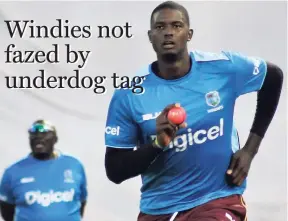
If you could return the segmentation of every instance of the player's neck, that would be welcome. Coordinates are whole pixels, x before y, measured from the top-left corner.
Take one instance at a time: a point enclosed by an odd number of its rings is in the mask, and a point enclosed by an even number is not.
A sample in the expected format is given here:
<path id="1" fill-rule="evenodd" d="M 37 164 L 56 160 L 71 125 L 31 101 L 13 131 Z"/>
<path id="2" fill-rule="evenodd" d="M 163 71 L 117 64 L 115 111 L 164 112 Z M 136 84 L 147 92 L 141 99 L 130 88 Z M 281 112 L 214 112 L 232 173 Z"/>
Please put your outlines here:
<path id="1" fill-rule="evenodd" d="M 188 74 L 192 64 L 188 51 L 184 51 L 186 52 L 178 56 L 177 57 L 174 61 L 168 61 L 162 58 L 158 58 L 158 69 L 157 73 L 160 77 L 168 80 L 180 78 L 187 74 Z"/>

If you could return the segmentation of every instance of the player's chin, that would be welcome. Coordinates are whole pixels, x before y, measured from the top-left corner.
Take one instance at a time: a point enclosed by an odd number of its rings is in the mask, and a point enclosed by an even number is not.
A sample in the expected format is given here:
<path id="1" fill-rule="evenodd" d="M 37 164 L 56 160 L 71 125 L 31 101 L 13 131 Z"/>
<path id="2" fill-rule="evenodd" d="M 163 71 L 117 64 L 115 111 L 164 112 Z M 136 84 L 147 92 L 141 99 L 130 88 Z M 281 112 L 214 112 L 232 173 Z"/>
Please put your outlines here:
<path id="1" fill-rule="evenodd" d="M 174 49 L 170 49 L 172 50 L 166 50 L 162 52 L 162 55 L 165 56 L 176 56 L 178 53 L 178 51 Z"/>
<path id="2" fill-rule="evenodd" d="M 32 151 L 34 155 L 39 154 L 49 154 L 50 151 L 44 146 L 40 148 L 38 148 L 35 146 L 36 147 L 32 147 Z"/>
<path id="3" fill-rule="evenodd" d="M 169 50 L 166 50 L 161 53 L 162 54 L 162 58 L 166 61 L 170 61 L 172 62 L 176 60 L 177 60 L 177 54 L 178 54 L 177 50 L 172 50 L 173 49 Z"/>
<path id="4" fill-rule="evenodd" d="M 49 152 L 44 152 L 46 151 L 41 152 L 40 153 L 38 149 L 37 152 L 33 152 L 34 157 L 38 158 L 39 159 L 45 159 L 49 158 L 50 154 Z"/>

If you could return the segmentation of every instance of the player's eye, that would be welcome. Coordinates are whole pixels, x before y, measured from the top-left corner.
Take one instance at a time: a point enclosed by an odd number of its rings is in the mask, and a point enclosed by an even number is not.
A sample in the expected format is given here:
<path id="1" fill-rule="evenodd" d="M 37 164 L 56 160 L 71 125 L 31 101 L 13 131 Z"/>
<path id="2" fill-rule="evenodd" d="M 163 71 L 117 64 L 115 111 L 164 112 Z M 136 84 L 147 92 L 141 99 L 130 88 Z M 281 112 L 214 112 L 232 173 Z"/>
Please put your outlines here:
<path id="1" fill-rule="evenodd" d="M 158 25 L 154 28 L 159 29 L 163 29 L 163 25 Z"/>
<path id="2" fill-rule="evenodd" d="M 181 28 L 183 26 L 179 24 L 175 24 L 174 27 L 177 28 Z"/>

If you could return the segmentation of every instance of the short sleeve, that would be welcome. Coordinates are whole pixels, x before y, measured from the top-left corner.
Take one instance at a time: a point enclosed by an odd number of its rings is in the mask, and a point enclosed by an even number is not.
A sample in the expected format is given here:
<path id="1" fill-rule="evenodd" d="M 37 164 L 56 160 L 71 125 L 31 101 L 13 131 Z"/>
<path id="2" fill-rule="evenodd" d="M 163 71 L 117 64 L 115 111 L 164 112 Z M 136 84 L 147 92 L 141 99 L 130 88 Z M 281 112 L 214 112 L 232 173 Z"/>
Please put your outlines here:
<path id="1" fill-rule="evenodd" d="M 81 202 L 82 202 L 86 201 L 88 196 L 87 183 L 87 179 L 85 170 L 83 165 L 81 163 L 81 170 L 82 180 L 80 188 L 81 192 L 80 197 Z"/>
<path id="2" fill-rule="evenodd" d="M 267 65 L 265 61 L 261 58 L 258 57 L 246 56 L 242 54 L 233 52 L 235 53 L 229 53 L 228 57 L 229 56 L 232 62 L 232 72 L 234 72 L 235 76 L 236 86 L 236 90 L 237 96 L 239 96 L 248 93 L 260 90 L 263 84 L 267 71 Z"/>
<path id="3" fill-rule="evenodd" d="M 9 172 L 9 170 L 5 170 L 1 180 L 0 187 L 0 200 L 10 204 L 14 204 L 15 203 L 14 200 L 12 188 L 11 183 L 11 176 Z"/>
<path id="4" fill-rule="evenodd" d="M 105 133 L 105 145 L 110 147 L 128 149 L 137 147 L 137 140 L 138 129 L 137 125 L 133 120 L 133 118 L 128 95 L 128 91 L 120 89 L 115 91 L 109 105 L 106 122 Z"/>

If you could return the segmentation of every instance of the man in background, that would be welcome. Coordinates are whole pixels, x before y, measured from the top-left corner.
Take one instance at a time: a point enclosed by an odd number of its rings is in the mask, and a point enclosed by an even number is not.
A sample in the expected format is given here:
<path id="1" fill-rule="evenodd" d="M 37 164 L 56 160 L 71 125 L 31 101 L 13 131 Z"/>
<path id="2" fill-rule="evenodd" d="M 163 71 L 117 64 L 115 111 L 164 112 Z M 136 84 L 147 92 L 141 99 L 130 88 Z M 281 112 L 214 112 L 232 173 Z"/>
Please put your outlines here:
<path id="1" fill-rule="evenodd" d="M 0 201 L 1 215 L 5 221 L 11 221 L 15 220 L 20 221 L 80 221 L 83 216 L 87 198 L 87 188 L 86 177 L 83 165 L 76 158 L 56 152 L 54 147 L 58 140 L 58 138 L 55 126 L 44 120 L 38 120 L 31 125 L 28 132 L 31 150 L 31 153 L 26 157 L 6 168 L 3 175 L 0 186 Z"/>

